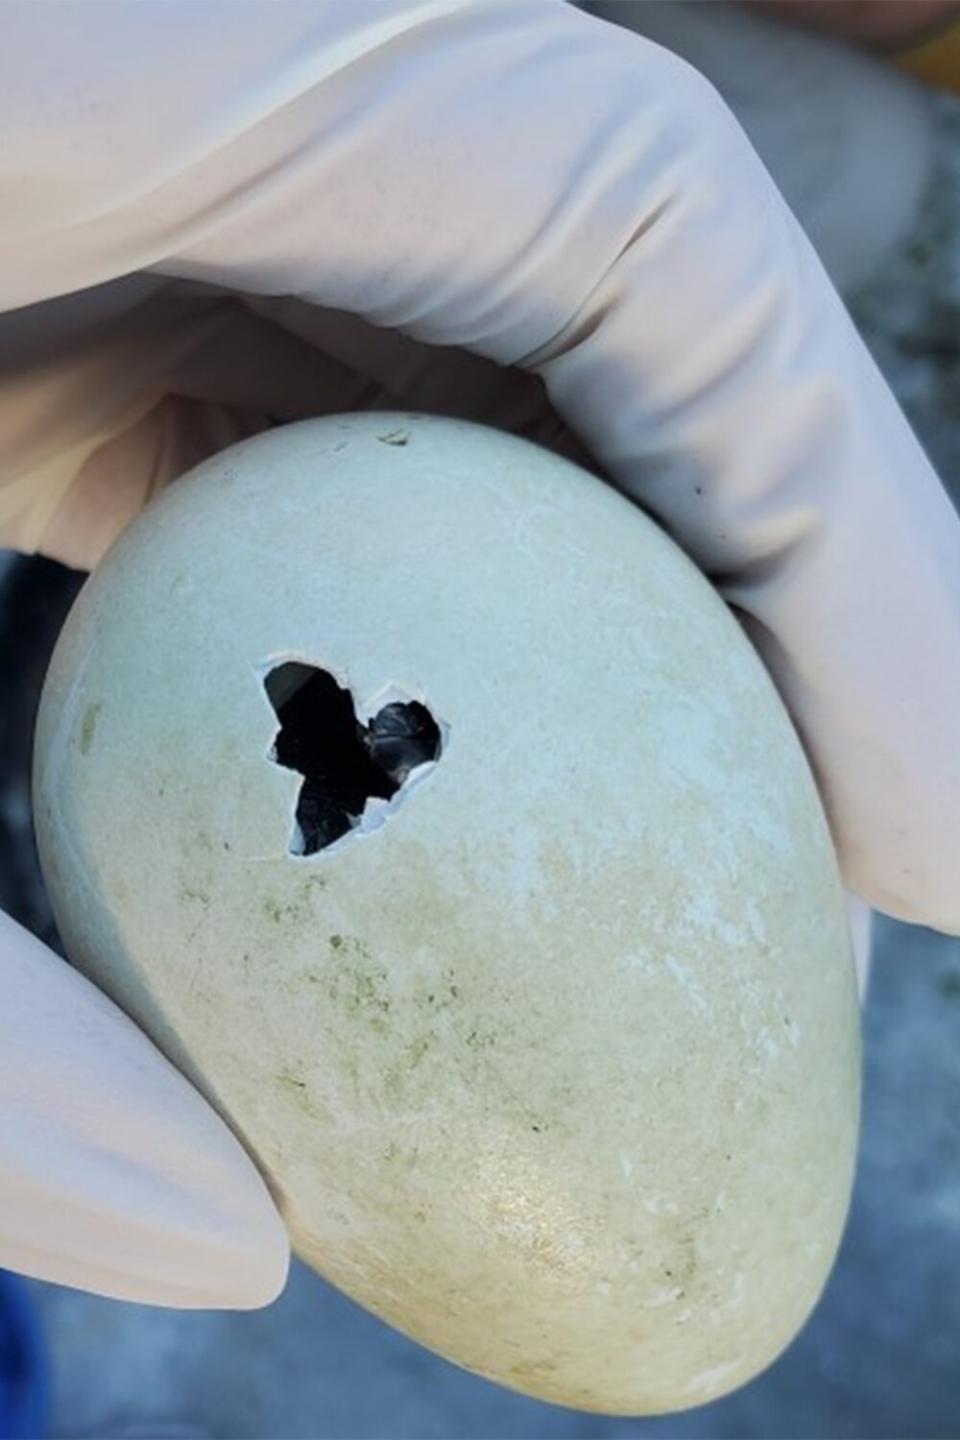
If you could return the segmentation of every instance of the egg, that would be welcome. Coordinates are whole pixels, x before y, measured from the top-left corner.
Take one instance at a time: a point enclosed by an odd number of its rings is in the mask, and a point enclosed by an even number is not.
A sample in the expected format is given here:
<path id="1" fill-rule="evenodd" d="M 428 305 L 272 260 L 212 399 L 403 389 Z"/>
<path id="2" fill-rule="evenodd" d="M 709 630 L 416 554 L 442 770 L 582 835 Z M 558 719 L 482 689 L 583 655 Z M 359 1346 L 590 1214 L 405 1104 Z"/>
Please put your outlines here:
<path id="1" fill-rule="evenodd" d="M 456 1364 L 534 1397 L 590 1411 L 652 1415 L 699 1405 L 743 1384 L 775 1359 L 806 1321 L 833 1264 L 849 1204 L 860 1102 L 858 1008 L 845 901 L 828 829 L 802 748 L 761 661 L 708 581 L 652 520 L 609 484 L 539 445 L 483 425 L 425 414 L 361 412 L 292 424 L 228 448 L 165 491 L 123 534 L 84 586 L 57 642 L 38 714 L 34 780 L 37 841 L 57 921 L 71 959 L 140 1024 L 236 1131 L 268 1181 L 301 1258 L 363 1306 Z"/>

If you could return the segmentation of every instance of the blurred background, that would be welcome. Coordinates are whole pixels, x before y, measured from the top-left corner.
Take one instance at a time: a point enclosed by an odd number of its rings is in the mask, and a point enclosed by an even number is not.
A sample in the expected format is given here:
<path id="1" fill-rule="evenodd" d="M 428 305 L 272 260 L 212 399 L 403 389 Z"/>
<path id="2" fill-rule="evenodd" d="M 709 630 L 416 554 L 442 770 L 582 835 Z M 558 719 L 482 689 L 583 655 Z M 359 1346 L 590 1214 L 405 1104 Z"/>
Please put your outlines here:
<path id="1" fill-rule="evenodd" d="M 296 1264 L 285 1294 L 269 1309 L 254 1314 L 181 1313 L 112 1302 L 29 1281 L 45 1332 L 50 1365 L 47 1433 L 52 1437 L 263 1437 L 397 1437 L 735 1437 L 960 1437 L 960 942 L 879 918 L 866 1008 L 864 1124 L 853 1209 L 838 1263 L 817 1311 L 790 1351 L 753 1384 L 720 1402 L 679 1416 L 640 1420 L 584 1416 L 525 1400 L 466 1374 L 391 1331 Z M 726 7 L 650 4 L 639 8 L 622 0 L 619 15 L 702 66 L 724 93 L 813 238 L 863 334 L 956 500 L 960 469 L 960 99 L 897 79 L 889 89 L 871 60 L 865 91 L 844 81 L 845 50 L 835 84 L 823 44 L 773 24 L 759 38 L 741 33 L 734 47 L 717 42 L 715 27 L 742 24 Z M 59 949 L 33 846 L 29 797 L 31 737 L 39 691 L 53 642 L 84 576 L 47 561 L 0 554 L 0 906 Z M 883 200 L 869 224 L 837 220 L 840 182 Z M 19 1362 L 0 1322 L 0 1376 Z M 838 138 L 843 134 L 854 179 L 837 171 Z M 611 5 L 583 5 L 610 17 Z"/>

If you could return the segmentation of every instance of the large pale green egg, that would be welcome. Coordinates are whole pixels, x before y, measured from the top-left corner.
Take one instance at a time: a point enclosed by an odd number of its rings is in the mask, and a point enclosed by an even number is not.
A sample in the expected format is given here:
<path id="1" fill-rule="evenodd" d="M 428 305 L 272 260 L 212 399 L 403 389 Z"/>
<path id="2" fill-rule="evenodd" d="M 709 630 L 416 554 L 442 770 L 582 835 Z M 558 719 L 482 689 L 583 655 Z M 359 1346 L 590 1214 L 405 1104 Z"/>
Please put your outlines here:
<path id="1" fill-rule="evenodd" d="M 507 1386 L 573 1407 L 623 1413 L 658 1413 L 700 1404 L 745 1382 L 779 1354 L 810 1314 L 834 1260 L 850 1196 L 859 1100 L 858 1011 L 845 905 L 826 825 L 802 750 L 766 672 L 723 603 L 674 543 L 614 489 L 544 449 L 493 429 L 438 417 L 363 413 L 290 425 L 227 450 L 173 486 L 130 527 L 84 587 L 57 645 L 38 718 L 35 787 L 37 834 L 58 922 L 71 957 L 145 1028 L 235 1128 L 271 1182 L 301 1256 L 352 1297 L 430 1348 Z"/>

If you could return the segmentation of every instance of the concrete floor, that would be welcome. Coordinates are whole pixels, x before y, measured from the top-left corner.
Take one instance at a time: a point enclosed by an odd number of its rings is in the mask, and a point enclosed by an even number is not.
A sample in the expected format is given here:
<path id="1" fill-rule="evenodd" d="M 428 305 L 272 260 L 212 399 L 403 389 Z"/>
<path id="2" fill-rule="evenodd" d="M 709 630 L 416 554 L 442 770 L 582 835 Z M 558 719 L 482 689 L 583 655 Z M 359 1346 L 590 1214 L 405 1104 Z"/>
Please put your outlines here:
<path id="1" fill-rule="evenodd" d="M 390 1437 L 649 1437 L 807 1437 L 932 1440 L 960 1436 L 960 942 L 882 920 L 865 1020 L 866 1060 L 865 1112 L 858 1180 L 849 1227 L 837 1266 L 818 1310 L 793 1347 L 759 1381 L 721 1402 L 681 1416 L 643 1421 L 587 1417 L 528 1402 L 463 1373 L 384 1327 L 299 1266 L 277 1304 L 259 1314 L 182 1314 L 115 1303 L 48 1286 L 36 1286 L 52 1345 L 55 1389 L 52 1436 L 106 1440 L 206 1436 L 276 1440 L 297 1437 Z M 941 174 L 916 239 L 854 307 L 862 328 L 948 482 L 960 472 L 960 107 L 944 101 L 941 111 Z M 38 562 L 22 580 L 17 624 L 0 632 L 0 668 L 6 691 L 0 713 L 0 903 L 49 939 L 51 924 L 30 852 L 26 778 L 30 725 L 46 654 L 76 584 L 69 575 Z"/>

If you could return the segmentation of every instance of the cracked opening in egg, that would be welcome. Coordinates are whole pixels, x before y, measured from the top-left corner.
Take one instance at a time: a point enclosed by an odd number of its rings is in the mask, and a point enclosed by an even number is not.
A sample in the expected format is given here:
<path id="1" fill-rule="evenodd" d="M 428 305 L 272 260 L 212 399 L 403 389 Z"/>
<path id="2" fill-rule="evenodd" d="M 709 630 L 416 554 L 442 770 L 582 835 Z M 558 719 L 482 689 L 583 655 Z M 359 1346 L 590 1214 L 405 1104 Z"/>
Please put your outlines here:
<path id="1" fill-rule="evenodd" d="M 308 856 L 331 845 L 360 824 L 369 800 L 389 801 L 400 791 L 414 770 L 440 758 L 441 730 L 425 705 L 417 701 L 386 703 L 365 725 L 357 717 L 352 696 L 328 671 L 299 661 L 285 661 L 265 674 L 263 684 L 280 724 L 270 759 L 304 776 L 297 803 L 291 853 Z"/>

